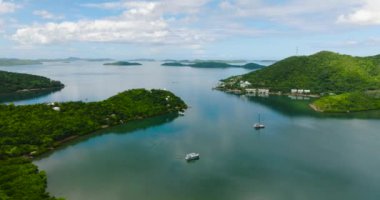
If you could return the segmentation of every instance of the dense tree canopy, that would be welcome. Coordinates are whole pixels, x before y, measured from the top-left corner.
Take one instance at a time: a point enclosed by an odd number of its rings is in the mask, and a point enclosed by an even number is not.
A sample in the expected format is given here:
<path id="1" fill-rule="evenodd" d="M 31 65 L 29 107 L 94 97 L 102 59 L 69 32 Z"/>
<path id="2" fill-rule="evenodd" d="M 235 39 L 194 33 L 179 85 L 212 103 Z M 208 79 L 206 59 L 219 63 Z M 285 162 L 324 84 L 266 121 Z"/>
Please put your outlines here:
<path id="1" fill-rule="evenodd" d="M 32 157 L 43 153 L 56 147 L 66 140 L 72 138 L 83 135 L 88 134 L 100 129 L 125 123 L 134 120 L 170 113 L 177 113 L 187 108 L 186 104 L 178 97 L 170 92 L 162 90 L 155 90 L 135 89 L 120 93 L 104 101 L 87 103 L 78 102 L 55 103 L 19 106 L 11 105 L 0 105 L 0 195 L 1 199 L 51 199 L 46 193 L 44 189 L 46 185 L 46 178 L 43 172 L 39 172 L 35 166 L 31 164 L 29 159 L 24 159 L 27 157 Z"/>
<path id="2" fill-rule="evenodd" d="M 18 73 L 14 73 L 10 72 L 0 71 L 0 94 L 3 93 L 9 93 L 26 90 L 37 90 L 50 89 L 48 90 L 55 89 L 60 89 L 65 86 L 60 82 L 51 80 L 45 77 L 34 75 Z"/>

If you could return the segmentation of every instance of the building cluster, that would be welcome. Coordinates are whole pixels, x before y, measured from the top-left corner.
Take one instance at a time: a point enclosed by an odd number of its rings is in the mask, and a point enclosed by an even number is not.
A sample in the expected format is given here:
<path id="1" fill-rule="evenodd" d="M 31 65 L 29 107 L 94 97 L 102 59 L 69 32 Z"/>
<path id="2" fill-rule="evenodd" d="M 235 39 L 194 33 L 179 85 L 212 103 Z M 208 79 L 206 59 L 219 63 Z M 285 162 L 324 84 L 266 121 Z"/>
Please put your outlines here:
<path id="1" fill-rule="evenodd" d="M 247 81 L 240 81 L 240 83 L 239 83 L 241 88 L 245 88 L 252 85 L 251 84 L 251 83 Z"/>
<path id="2" fill-rule="evenodd" d="M 291 89 L 291 93 L 294 94 L 310 94 L 311 92 L 311 90 L 307 89 Z"/>

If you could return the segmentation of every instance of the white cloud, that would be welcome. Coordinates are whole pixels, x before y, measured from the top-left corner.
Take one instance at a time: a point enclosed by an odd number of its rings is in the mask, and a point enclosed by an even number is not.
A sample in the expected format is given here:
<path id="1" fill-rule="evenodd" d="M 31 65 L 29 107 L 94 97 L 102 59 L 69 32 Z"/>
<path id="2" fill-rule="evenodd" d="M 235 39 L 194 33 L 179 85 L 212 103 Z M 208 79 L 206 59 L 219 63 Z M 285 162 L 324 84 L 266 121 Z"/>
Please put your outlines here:
<path id="1" fill-rule="evenodd" d="M 20 7 L 14 3 L 9 2 L 1 0 L 0 1 L 0 14 L 11 13 L 13 12 L 18 8 Z"/>
<path id="2" fill-rule="evenodd" d="M 73 22 L 67 21 L 60 23 L 55 23 L 37 24 L 20 28 L 13 34 L 12 39 L 23 45 L 40 44 L 46 44 L 66 42 L 76 41 L 93 42 L 114 42 L 137 43 L 160 44 L 179 44 L 200 43 L 211 40 L 211 36 L 195 30 L 190 30 L 183 28 L 170 28 L 168 22 L 162 17 L 163 13 L 158 8 L 158 3 L 154 2 L 140 2 L 128 2 L 128 9 L 119 16 L 95 20 L 82 20 Z"/>
<path id="3" fill-rule="evenodd" d="M 358 5 L 358 1 L 364 1 L 362 0 L 331 0 L 322 2 L 319 0 L 291 0 L 281 3 L 269 3 L 268 1 L 260 0 L 226 0 L 219 3 L 219 8 L 229 15 L 232 19 L 237 17 L 255 20 L 261 20 L 274 22 L 278 25 L 285 25 L 289 27 L 295 27 L 298 29 L 309 31 L 327 31 L 331 29 L 331 26 L 335 24 L 336 18 L 340 15 L 342 11 L 348 10 L 357 5 Z"/>
<path id="4" fill-rule="evenodd" d="M 378 0 L 364 0 L 361 5 L 352 12 L 349 14 L 344 14 L 339 16 L 337 22 L 339 23 L 343 23 L 361 25 L 379 25 L 380 23 L 380 1 Z"/>
<path id="5" fill-rule="evenodd" d="M 64 16 L 62 15 L 56 15 L 49 12 L 45 10 L 37 10 L 33 12 L 33 14 L 40 17 L 44 19 L 55 20 L 65 19 L 64 18 Z"/>
<path id="6" fill-rule="evenodd" d="M 109 2 L 101 3 L 93 3 L 83 4 L 82 6 L 86 7 L 104 9 L 129 9 L 137 4 L 140 4 L 153 3 L 157 6 L 157 10 L 161 12 L 168 13 L 196 13 L 206 4 L 212 0 L 180 0 L 182 1 L 176 0 L 172 0 L 150 1 L 134 1 L 122 0 L 120 1 Z"/>

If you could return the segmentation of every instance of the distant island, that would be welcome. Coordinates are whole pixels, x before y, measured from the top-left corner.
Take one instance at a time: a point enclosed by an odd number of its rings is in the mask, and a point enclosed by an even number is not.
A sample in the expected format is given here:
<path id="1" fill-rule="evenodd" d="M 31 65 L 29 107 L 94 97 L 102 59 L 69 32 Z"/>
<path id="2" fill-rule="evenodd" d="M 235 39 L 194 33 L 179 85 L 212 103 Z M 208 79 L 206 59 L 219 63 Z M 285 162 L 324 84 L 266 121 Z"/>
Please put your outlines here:
<path id="1" fill-rule="evenodd" d="M 16 59 L 11 59 L 1 58 L 0 61 L 0 66 L 8 66 L 25 65 L 37 65 L 42 64 L 42 62 L 38 60 L 32 60 Z"/>
<path id="2" fill-rule="evenodd" d="M 137 59 L 133 59 L 128 61 L 135 62 L 155 62 L 156 60 L 155 59 L 145 58 L 141 58 Z"/>
<path id="3" fill-rule="evenodd" d="M 1 199 L 23 199 L 26 197 L 33 199 L 52 200 L 57 198 L 51 197 L 45 190 L 47 184 L 46 179 L 46 174 L 38 170 L 36 166 L 31 163 L 32 158 L 46 152 L 54 149 L 66 142 L 101 129 L 127 123 L 133 120 L 142 119 L 159 115 L 163 115 L 172 113 L 177 115 L 186 109 L 187 105 L 178 97 L 169 91 L 161 90 L 155 90 L 135 89 L 120 93 L 104 101 L 87 103 L 80 102 L 54 103 L 19 106 L 9 105 L 0 105 L 0 195 Z"/>
<path id="4" fill-rule="evenodd" d="M 66 62 L 64 63 L 79 61 L 97 62 L 101 62 L 112 61 L 112 59 L 106 58 L 83 58 L 73 57 L 69 57 L 67 58 L 45 59 L 27 60 L 29 59 L 18 59 L 10 58 L 12 59 L 6 58 L 0 58 L 0 66 L 10 66 L 29 65 L 40 65 L 44 63 L 45 62 Z"/>
<path id="5" fill-rule="evenodd" d="M 231 77 L 221 81 L 221 84 L 216 88 L 226 91 L 237 93 L 265 93 L 295 95 L 306 95 L 320 98 L 310 105 L 314 110 L 322 112 L 350 112 L 380 109 L 380 98 L 379 94 L 380 88 L 380 55 L 367 57 L 356 57 L 325 51 L 323 51 L 310 56 L 295 56 L 287 58 L 265 68 L 240 76 Z"/>
<path id="6" fill-rule="evenodd" d="M 201 62 L 191 63 L 173 62 L 166 62 L 168 63 L 163 63 L 162 66 L 177 66 L 181 67 L 185 66 L 197 68 L 238 68 L 255 69 L 259 69 L 264 67 L 264 66 L 254 63 L 250 63 L 243 65 L 234 65 L 222 62 Z"/>
<path id="7" fill-rule="evenodd" d="M 119 62 L 106 63 L 103 65 L 107 65 L 120 66 L 137 66 L 142 65 L 141 63 L 133 62 L 121 61 L 117 61 Z"/>
<path id="8" fill-rule="evenodd" d="M 16 73 L 3 71 L 0 71 L 0 94 L 3 94 L 19 92 L 29 92 L 45 90 L 59 90 L 63 88 L 64 86 L 61 82 L 52 80 L 48 78 L 40 76 L 20 73 Z"/>
<path id="9" fill-rule="evenodd" d="M 162 60 L 162 62 L 169 63 L 174 63 L 172 62 L 179 63 L 202 63 L 206 62 L 221 63 L 246 63 L 249 61 L 240 59 L 232 60 L 220 60 L 222 59 L 210 60 L 199 59 L 189 60 L 184 60 L 186 59 L 181 60 L 169 59 L 164 59 L 166 60 Z"/>

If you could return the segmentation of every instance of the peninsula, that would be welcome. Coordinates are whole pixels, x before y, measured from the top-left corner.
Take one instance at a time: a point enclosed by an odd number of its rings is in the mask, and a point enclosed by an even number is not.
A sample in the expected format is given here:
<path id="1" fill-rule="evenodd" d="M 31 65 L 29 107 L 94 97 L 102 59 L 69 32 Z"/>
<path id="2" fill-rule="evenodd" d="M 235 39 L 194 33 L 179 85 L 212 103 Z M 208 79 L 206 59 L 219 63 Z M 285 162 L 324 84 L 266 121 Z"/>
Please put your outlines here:
<path id="1" fill-rule="evenodd" d="M 64 86 L 61 82 L 52 80 L 48 78 L 40 76 L 20 73 L 16 73 L 3 71 L 0 71 L 0 94 L 4 94 L 18 92 L 27 92 L 47 90 L 59 90 L 63 88 Z"/>
<path id="2" fill-rule="evenodd" d="M 253 93 L 260 92 L 282 94 L 310 95 L 321 98 L 312 103 L 311 107 L 317 111 L 324 112 L 342 112 L 363 111 L 376 109 L 380 109 L 378 90 L 380 90 L 380 55 L 368 57 L 356 57 L 325 51 L 323 51 L 310 56 L 295 56 L 287 58 L 267 67 L 244 75 L 232 77 L 222 80 L 217 89 L 238 93 Z"/>
<path id="3" fill-rule="evenodd" d="M 64 143 L 77 137 L 92 133 L 97 130 L 103 129 L 109 127 L 127 123 L 132 120 L 136 120 L 161 115 L 173 113 L 177 114 L 185 110 L 187 106 L 181 99 L 169 91 L 161 90 L 155 90 L 135 89 L 120 93 L 104 101 L 87 103 L 80 102 L 54 103 L 19 106 L 9 105 L 0 105 L 0 199 L 24 199 L 25 196 L 29 199 L 55 199 L 48 194 L 45 190 L 46 186 L 46 176 L 44 172 L 40 172 L 31 162 L 32 158 L 46 152 L 54 149 Z"/>
<path id="4" fill-rule="evenodd" d="M 163 63 L 162 66 L 176 66 L 181 67 L 185 66 L 197 68 L 238 68 L 255 69 L 259 69 L 264 67 L 264 66 L 254 63 L 250 63 L 243 65 L 234 65 L 223 62 L 199 62 L 191 63 L 173 62 L 169 62 L 167 63 Z"/>
<path id="5" fill-rule="evenodd" d="M 108 65 L 121 66 L 137 66 L 142 65 L 141 63 L 133 62 L 122 61 L 118 61 L 118 62 L 109 63 L 105 63 L 104 65 Z"/>

